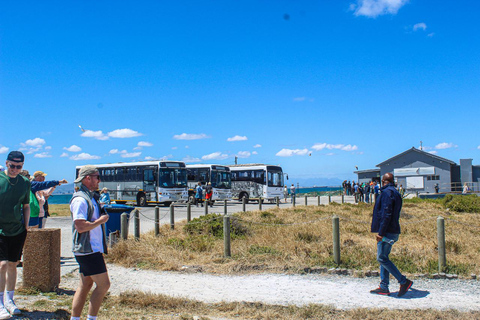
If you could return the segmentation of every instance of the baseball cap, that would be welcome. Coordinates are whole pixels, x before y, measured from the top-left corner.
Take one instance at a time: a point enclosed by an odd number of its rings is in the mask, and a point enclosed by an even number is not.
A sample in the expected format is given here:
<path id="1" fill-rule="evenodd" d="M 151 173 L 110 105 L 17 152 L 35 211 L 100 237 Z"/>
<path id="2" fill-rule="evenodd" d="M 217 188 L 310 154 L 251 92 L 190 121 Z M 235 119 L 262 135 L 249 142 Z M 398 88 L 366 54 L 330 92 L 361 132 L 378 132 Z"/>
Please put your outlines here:
<path id="1" fill-rule="evenodd" d="M 46 176 L 47 174 L 41 171 L 38 171 L 34 172 L 33 176 L 35 177 L 40 176 Z"/>
<path id="2" fill-rule="evenodd" d="M 18 151 L 12 151 L 8 154 L 7 159 L 7 161 L 20 162 L 24 162 L 24 156 L 22 152 Z"/>
<path id="3" fill-rule="evenodd" d="M 78 183 L 80 183 L 86 176 L 96 174 L 98 173 L 98 169 L 95 166 L 91 165 L 85 165 L 80 169 L 77 179 L 73 182 Z"/>

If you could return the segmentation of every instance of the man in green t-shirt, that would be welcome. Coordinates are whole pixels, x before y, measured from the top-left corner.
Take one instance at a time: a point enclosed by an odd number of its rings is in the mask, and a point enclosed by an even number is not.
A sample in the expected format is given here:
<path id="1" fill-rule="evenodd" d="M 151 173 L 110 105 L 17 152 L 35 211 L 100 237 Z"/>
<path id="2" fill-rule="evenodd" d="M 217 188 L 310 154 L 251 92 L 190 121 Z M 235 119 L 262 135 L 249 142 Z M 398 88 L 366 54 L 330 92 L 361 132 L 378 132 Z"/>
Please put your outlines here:
<path id="1" fill-rule="evenodd" d="M 21 313 L 14 303 L 13 298 L 17 277 L 16 267 L 21 257 L 24 243 L 27 235 L 27 225 L 29 220 L 30 212 L 29 199 L 30 201 L 30 183 L 28 179 L 18 174 L 22 169 L 24 162 L 24 155 L 18 151 L 13 151 L 8 154 L 6 165 L 6 172 L 0 172 L 0 319 L 8 319 L 13 315 L 17 315 Z M 5 288 L 7 292 L 5 296 Z"/>

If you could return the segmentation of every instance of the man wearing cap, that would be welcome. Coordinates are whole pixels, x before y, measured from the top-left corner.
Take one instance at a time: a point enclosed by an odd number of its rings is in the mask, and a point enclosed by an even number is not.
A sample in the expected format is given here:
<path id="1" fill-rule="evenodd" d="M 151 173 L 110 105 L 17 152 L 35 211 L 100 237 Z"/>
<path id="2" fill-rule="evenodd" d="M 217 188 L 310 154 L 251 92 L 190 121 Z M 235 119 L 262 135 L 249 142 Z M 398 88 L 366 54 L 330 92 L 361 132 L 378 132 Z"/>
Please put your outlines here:
<path id="1" fill-rule="evenodd" d="M 104 225 L 108 220 L 109 215 L 101 215 L 100 207 L 97 201 L 94 197 L 94 193 L 98 188 L 100 180 L 98 171 L 95 166 L 87 165 L 81 168 L 75 181 L 79 186 L 79 190 L 74 194 L 70 203 L 70 209 L 72 214 L 73 224 L 73 251 L 80 268 L 80 283 L 73 298 L 71 320 L 79 320 L 88 294 L 95 282 L 96 286 L 92 293 L 90 298 L 87 319 L 97 319 L 97 315 L 102 302 L 110 286 L 110 282 L 103 256 L 107 252 Z"/>
<path id="2" fill-rule="evenodd" d="M 19 315 L 21 312 L 16 306 L 13 300 L 14 291 L 17 277 L 17 264 L 21 257 L 24 244 L 27 234 L 27 226 L 30 214 L 30 181 L 25 177 L 19 174 L 21 172 L 24 162 L 24 155 L 18 151 L 13 151 L 8 154 L 6 162 L 6 172 L 0 172 L 0 319 L 8 319 L 13 315 Z"/>

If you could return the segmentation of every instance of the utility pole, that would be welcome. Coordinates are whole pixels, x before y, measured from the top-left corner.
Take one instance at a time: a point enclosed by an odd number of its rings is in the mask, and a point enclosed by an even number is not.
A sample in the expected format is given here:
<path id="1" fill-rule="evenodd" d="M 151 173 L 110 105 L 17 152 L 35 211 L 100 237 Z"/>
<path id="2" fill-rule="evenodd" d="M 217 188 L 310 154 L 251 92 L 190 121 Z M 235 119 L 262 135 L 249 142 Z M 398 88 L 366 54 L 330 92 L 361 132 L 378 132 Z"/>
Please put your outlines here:
<path id="1" fill-rule="evenodd" d="M 237 162 L 238 158 L 239 157 L 235 156 L 235 165 L 237 165 Z"/>
<path id="2" fill-rule="evenodd" d="M 424 142 L 420 141 L 420 150 L 423 151 L 423 143 Z"/>

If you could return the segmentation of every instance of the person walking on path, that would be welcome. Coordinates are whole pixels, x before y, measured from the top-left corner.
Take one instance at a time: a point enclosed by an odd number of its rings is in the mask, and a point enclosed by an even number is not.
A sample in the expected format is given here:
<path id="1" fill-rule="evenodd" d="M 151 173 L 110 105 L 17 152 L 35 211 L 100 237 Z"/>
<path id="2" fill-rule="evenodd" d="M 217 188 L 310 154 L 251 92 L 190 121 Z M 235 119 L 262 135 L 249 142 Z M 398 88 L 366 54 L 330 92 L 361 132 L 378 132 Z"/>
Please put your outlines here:
<path id="1" fill-rule="evenodd" d="M 293 203 L 294 201 L 296 189 L 293 183 L 292 184 L 290 188 L 291 196 L 291 202 Z"/>
<path id="2" fill-rule="evenodd" d="M 106 214 L 101 215 L 100 206 L 94 196 L 94 193 L 98 188 L 100 180 L 99 173 L 95 166 L 86 165 L 81 168 L 75 183 L 81 183 L 78 191 L 74 194 L 70 203 L 70 207 L 73 223 L 72 229 L 73 235 L 73 250 L 75 258 L 79 265 L 80 277 L 80 282 L 73 298 L 72 305 L 71 320 L 79 320 L 88 295 L 94 283 L 96 286 L 91 295 L 89 303 L 87 319 L 97 319 L 97 315 L 103 300 L 110 287 L 110 282 L 103 255 L 107 253 L 106 240 L 104 225 L 110 217 Z"/>
<path id="3" fill-rule="evenodd" d="M 288 189 L 286 184 L 283 189 L 283 192 L 285 203 L 287 203 L 288 193 Z"/>
<path id="4" fill-rule="evenodd" d="M 213 207 L 213 203 L 212 199 L 213 193 L 213 189 L 211 183 L 212 182 L 208 182 L 205 191 L 206 206 L 210 205 L 210 207 Z"/>
<path id="5" fill-rule="evenodd" d="M 398 281 L 400 286 L 398 297 L 404 296 L 411 287 L 413 282 L 402 275 L 393 262 L 389 260 L 389 255 L 393 245 L 399 239 L 400 229 L 399 219 L 402 206 L 402 198 L 399 193 L 395 188 L 393 174 L 387 172 L 382 178 L 383 185 L 380 196 L 374 207 L 371 228 L 371 232 L 377 233 L 375 236 L 377 244 L 377 260 L 380 264 L 380 274 L 381 280 L 379 288 L 369 291 L 373 294 L 390 295 L 389 286 L 389 278 L 391 273 Z"/>
<path id="6" fill-rule="evenodd" d="M 13 299 L 17 276 L 17 265 L 20 260 L 27 233 L 27 228 L 30 215 L 30 181 L 25 177 L 19 174 L 23 166 L 25 159 L 23 153 L 16 151 L 12 151 L 7 155 L 6 166 L 7 170 L 4 172 L 0 172 L 0 319 L 8 319 L 13 315 L 18 315 L 22 313 L 17 307 Z"/>
<path id="7" fill-rule="evenodd" d="M 198 182 L 198 184 L 196 188 L 195 189 L 195 204 L 198 208 L 199 202 L 203 208 L 202 198 L 203 200 L 203 189 L 201 185 L 201 182 Z"/>

